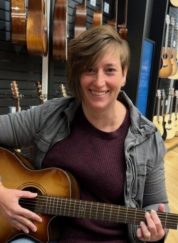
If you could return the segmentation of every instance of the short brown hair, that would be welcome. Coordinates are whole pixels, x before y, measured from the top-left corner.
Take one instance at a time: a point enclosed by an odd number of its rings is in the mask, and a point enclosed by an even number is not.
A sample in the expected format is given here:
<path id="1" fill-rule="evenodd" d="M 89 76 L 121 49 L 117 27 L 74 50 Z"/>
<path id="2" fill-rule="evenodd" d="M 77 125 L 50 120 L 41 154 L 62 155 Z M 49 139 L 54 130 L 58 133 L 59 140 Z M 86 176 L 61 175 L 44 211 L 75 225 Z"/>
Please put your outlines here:
<path id="1" fill-rule="evenodd" d="M 106 48 L 111 45 L 114 45 L 119 51 L 122 70 L 129 67 L 130 57 L 130 50 L 127 41 L 121 38 L 117 32 L 109 25 L 102 25 L 100 26 L 92 27 L 78 36 L 77 38 L 71 40 L 69 44 L 68 51 L 68 85 L 70 90 L 74 96 L 80 100 L 81 99 L 80 86 L 80 77 L 83 72 L 89 67 L 93 66 L 98 59 L 105 53 Z"/>

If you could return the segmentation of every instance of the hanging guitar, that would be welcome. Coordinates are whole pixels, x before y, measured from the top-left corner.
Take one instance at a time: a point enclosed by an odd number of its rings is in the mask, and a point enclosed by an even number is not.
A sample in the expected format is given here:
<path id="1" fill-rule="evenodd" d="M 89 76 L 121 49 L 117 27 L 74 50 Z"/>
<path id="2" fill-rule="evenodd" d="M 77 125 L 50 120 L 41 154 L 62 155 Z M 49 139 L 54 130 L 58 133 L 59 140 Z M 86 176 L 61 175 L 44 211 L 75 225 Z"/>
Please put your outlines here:
<path id="1" fill-rule="evenodd" d="M 43 94 L 42 93 L 42 83 L 40 81 L 36 81 L 38 82 L 35 82 L 37 91 L 37 93 L 39 100 L 40 104 L 43 104 L 44 102 L 44 98 L 45 98 Z"/>
<path id="2" fill-rule="evenodd" d="M 170 2 L 174 7 L 178 7 L 178 0 L 170 0 Z"/>
<path id="3" fill-rule="evenodd" d="M 35 55 L 42 55 L 46 56 L 47 54 L 48 49 L 47 30 L 46 10 L 45 0 L 37 0 L 39 1 L 33 0 L 29 0 L 28 3 L 28 9 L 27 26 L 26 30 L 27 46 L 28 52 Z"/>
<path id="4" fill-rule="evenodd" d="M 20 95 L 18 85 L 16 81 L 15 80 L 11 82 L 10 87 L 11 85 L 11 89 L 13 100 L 14 98 L 15 106 L 16 110 L 14 111 L 19 112 L 21 110 L 20 103 Z"/>
<path id="5" fill-rule="evenodd" d="M 167 13 L 166 17 L 166 21 L 165 19 L 166 25 L 165 40 L 165 44 L 163 48 L 162 46 L 161 57 L 161 66 L 159 72 L 159 77 L 162 78 L 166 78 L 171 75 L 172 71 L 172 67 L 170 53 L 168 47 L 168 41 L 169 29 L 170 21 L 170 17 Z"/>
<path id="6" fill-rule="evenodd" d="M 53 44 L 53 55 L 54 59 L 59 60 L 66 61 L 67 59 L 67 55 L 68 35 L 68 0 L 55 0 L 53 18 L 53 28 L 52 32 Z"/>
<path id="7" fill-rule="evenodd" d="M 24 207 L 37 213 L 42 215 L 42 223 L 36 223 L 38 230 L 35 232 L 30 232 L 27 236 L 40 241 L 41 242 L 49 242 L 49 236 L 48 227 L 54 216 L 61 216 L 81 218 L 85 218 L 118 223 L 139 224 L 140 222 L 145 220 L 145 210 L 137 208 L 130 208 L 113 204 L 109 204 L 97 202 L 79 200 L 79 187 L 74 177 L 69 173 L 58 168 L 51 168 L 39 170 L 32 170 L 26 167 L 19 158 L 17 155 L 6 149 L 0 147 L 0 164 L 1 178 L 3 185 L 8 188 L 24 190 L 30 190 L 38 193 L 38 196 L 34 199 L 29 199 L 21 198 L 19 203 Z M 0 213 L 0 242 L 6 242 L 16 236 L 24 234 L 12 227 L 2 213 Z M 158 212 L 158 215 L 162 223 L 163 227 L 171 229 L 177 229 L 178 221 L 178 214 L 162 212 Z"/>
<path id="8" fill-rule="evenodd" d="M 167 133 L 166 139 L 171 139 L 175 137 L 175 132 L 176 134 L 175 127 L 174 121 L 176 121 L 173 118 L 173 106 L 174 94 L 174 90 L 173 88 L 169 88 L 168 102 L 169 102 L 168 108 L 168 112 L 165 116 L 165 126 Z"/>
<path id="9" fill-rule="evenodd" d="M 174 53 L 176 62 L 177 70 L 175 74 L 168 77 L 169 79 L 176 80 L 178 79 L 178 22 L 176 22 L 175 25 L 175 48 L 174 49 L 176 50 L 174 50 L 176 54 L 175 55 Z"/>
<path id="10" fill-rule="evenodd" d="M 153 122 L 156 127 L 157 127 L 161 134 L 162 136 L 163 134 L 163 118 L 161 112 L 161 91 L 159 88 L 156 93 L 156 113 L 154 117 L 153 118 Z"/>
<path id="11" fill-rule="evenodd" d="M 86 30 L 87 15 L 87 11 L 86 0 L 84 0 L 82 4 L 77 4 L 75 8 L 75 16 L 74 33 L 74 38 L 75 38 L 79 35 Z"/>
<path id="12" fill-rule="evenodd" d="M 168 76 L 168 77 L 170 80 L 172 75 L 173 77 L 176 73 L 178 68 L 177 67 L 176 55 L 175 40 L 175 19 L 172 15 L 170 18 L 170 29 L 171 27 L 170 32 L 171 36 L 170 37 L 170 48 L 169 46 L 168 50 L 170 54 L 170 58 L 172 66 L 172 69 L 171 76 Z"/>
<path id="13" fill-rule="evenodd" d="M 25 2 L 24 0 L 11 0 L 11 39 L 12 43 L 19 44 L 25 44 L 26 42 L 26 18 L 27 16 Z"/>
<path id="14" fill-rule="evenodd" d="M 178 136 L 178 90 L 175 90 L 175 103 L 173 116 L 175 127 L 175 135 Z"/>
<path id="15" fill-rule="evenodd" d="M 96 0 L 95 2 L 92 0 L 90 0 L 90 5 L 93 6 L 94 6 L 93 13 L 92 22 L 92 26 L 99 26 L 103 24 L 103 1 L 100 2 L 100 11 L 98 8 L 96 11 Z"/>
<path id="16" fill-rule="evenodd" d="M 118 7 L 118 11 L 117 18 L 118 18 L 117 20 L 118 32 L 123 39 L 127 40 L 128 31 L 127 27 L 127 23 L 128 7 L 128 0 L 124 0 L 119 2 L 121 4 Z"/>
<path id="17" fill-rule="evenodd" d="M 165 91 L 163 88 L 161 91 L 161 106 L 162 122 L 163 132 L 162 137 L 164 141 L 166 140 L 167 136 L 166 122 L 165 118 L 166 114 L 166 98 Z"/>

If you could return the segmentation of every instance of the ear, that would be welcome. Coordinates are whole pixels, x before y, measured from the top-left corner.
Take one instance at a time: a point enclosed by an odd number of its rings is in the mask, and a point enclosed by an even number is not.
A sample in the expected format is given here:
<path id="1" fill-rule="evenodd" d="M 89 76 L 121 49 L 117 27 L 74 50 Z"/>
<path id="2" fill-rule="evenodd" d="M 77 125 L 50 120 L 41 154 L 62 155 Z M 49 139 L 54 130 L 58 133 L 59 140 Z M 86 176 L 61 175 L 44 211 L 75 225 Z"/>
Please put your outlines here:
<path id="1" fill-rule="evenodd" d="M 122 72 L 123 72 L 122 78 L 122 82 L 121 86 L 124 87 L 126 82 L 127 75 L 128 71 L 128 69 L 129 68 L 125 67 Z"/>

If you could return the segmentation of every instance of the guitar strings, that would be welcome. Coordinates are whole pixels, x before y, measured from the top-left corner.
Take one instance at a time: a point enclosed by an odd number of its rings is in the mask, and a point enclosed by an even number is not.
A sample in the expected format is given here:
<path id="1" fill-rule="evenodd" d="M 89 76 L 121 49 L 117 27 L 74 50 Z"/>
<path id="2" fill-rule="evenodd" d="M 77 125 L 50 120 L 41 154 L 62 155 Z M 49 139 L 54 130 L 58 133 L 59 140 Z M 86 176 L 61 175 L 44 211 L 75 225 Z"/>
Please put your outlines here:
<path id="1" fill-rule="evenodd" d="M 68 216 L 75 216 L 77 215 L 83 217 L 87 216 L 96 219 L 94 218 L 102 217 L 99 219 L 103 219 L 111 221 L 122 222 L 127 222 L 128 219 L 134 222 L 139 222 L 144 220 L 146 211 L 142 209 L 129 208 L 117 205 L 108 205 L 104 203 L 91 202 L 65 198 L 61 198 L 57 197 L 47 196 L 39 196 L 35 199 L 27 199 L 23 198 L 19 201 L 28 208 L 33 210 L 35 206 L 36 211 L 41 211 L 45 210 L 47 214 L 53 214 Z M 176 229 L 178 222 L 178 214 L 157 212 L 159 216 L 162 223 L 166 226 Z M 59 213 L 60 210 L 60 214 Z"/>

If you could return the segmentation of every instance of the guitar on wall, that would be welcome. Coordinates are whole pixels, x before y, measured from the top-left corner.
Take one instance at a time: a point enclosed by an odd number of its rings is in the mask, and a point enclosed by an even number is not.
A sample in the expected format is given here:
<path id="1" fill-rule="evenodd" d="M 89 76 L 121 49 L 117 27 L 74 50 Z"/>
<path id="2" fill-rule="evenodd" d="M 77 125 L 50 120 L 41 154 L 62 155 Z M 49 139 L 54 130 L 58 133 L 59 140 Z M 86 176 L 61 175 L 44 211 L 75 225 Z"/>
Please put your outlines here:
<path id="1" fill-rule="evenodd" d="M 172 16 L 170 16 L 170 29 L 171 27 L 170 32 L 170 48 L 169 46 L 168 50 L 170 54 L 170 58 L 172 66 L 172 68 L 171 77 L 172 75 L 174 76 L 176 74 L 177 70 L 176 52 L 175 37 L 175 18 Z M 167 77 L 170 78 L 170 76 Z"/>
<path id="2" fill-rule="evenodd" d="M 100 2 L 100 5 L 98 9 L 97 6 L 97 1 L 95 0 L 90 0 L 89 3 L 92 8 L 93 6 L 93 13 L 92 22 L 92 26 L 99 26 L 103 24 L 103 1 Z"/>
<path id="3" fill-rule="evenodd" d="M 43 104 L 45 99 L 44 95 L 42 93 L 42 82 L 40 81 L 36 81 L 35 83 L 36 85 L 37 93 L 39 100 L 40 104 Z"/>
<path id="4" fill-rule="evenodd" d="M 166 121 L 166 117 L 165 119 L 166 113 L 166 97 L 165 90 L 163 89 L 161 89 L 161 106 L 162 122 L 163 132 L 162 137 L 164 141 L 166 140 L 167 136 Z"/>
<path id="5" fill-rule="evenodd" d="M 174 94 L 174 90 L 173 88 L 169 88 L 168 102 L 169 102 L 168 108 L 168 112 L 165 116 L 165 126 L 167 133 L 166 139 L 170 139 L 174 138 L 176 133 L 175 128 L 175 123 L 174 125 L 175 120 L 173 118 L 173 108 Z"/>
<path id="6" fill-rule="evenodd" d="M 19 44 L 25 44 L 26 42 L 26 18 L 27 16 L 25 2 L 24 0 L 11 0 L 11 39 L 12 43 Z"/>
<path id="7" fill-rule="evenodd" d="M 170 2 L 174 7 L 178 7 L 178 0 L 170 0 Z"/>
<path id="8" fill-rule="evenodd" d="M 177 70 L 175 74 L 168 77 L 169 79 L 173 80 L 177 80 L 178 78 L 178 23 L 176 20 L 175 27 L 175 54 L 176 52 L 175 57 L 176 55 L 175 59 L 176 59 Z"/>
<path id="9" fill-rule="evenodd" d="M 58 168 L 51 168 L 39 170 L 32 170 L 24 166 L 22 162 L 17 155 L 6 149 L 0 147 L 0 168 L 3 185 L 9 188 L 24 190 L 31 190 L 37 192 L 38 196 L 34 199 L 29 199 L 21 198 L 19 203 L 24 207 L 36 212 L 37 213 L 42 215 L 42 223 L 37 223 L 38 231 L 34 232 L 30 232 L 27 236 L 39 240 L 42 242 L 48 242 L 49 238 L 48 227 L 50 223 L 55 216 L 63 216 L 81 218 L 85 218 L 104 221 L 119 223 L 138 224 L 145 219 L 145 209 L 130 208 L 113 204 L 109 204 L 97 202 L 79 200 L 79 188 L 76 180 L 71 174 Z M 12 227 L 6 219 L 3 214 L 0 213 L 0 242 L 6 242 L 16 236 L 23 234 Z M 162 212 L 157 212 L 164 228 L 177 229 L 178 221 L 178 214 Z"/>
<path id="10" fill-rule="evenodd" d="M 67 56 L 68 38 L 68 0 L 55 0 L 53 16 L 53 28 L 52 32 L 53 46 L 53 55 L 54 59 L 59 60 L 65 61 L 67 60 Z"/>
<path id="11" fill-rule="evenodd" d="M 12 96 L 14 100 L 15 104 L 15 112 L 19 112 L 21 110 L 20 103 L 20 95 L 18 85 L 16 81 L 14 80 L 13 80 L 10 85 L 11 86 L 11 90 Z"/>
<path id="12" fill-rule="evenodd" d="M 161 112 L 161 91 L 162 90 L 158 89 L 156 95 L 156 113 L 154 117 L 153 118 L 153 122 L 156 127 L 157 127 L 161 134 L 162 136 L 163 134 L 163 118 Z"/>
<path id="13" fill-rule="evenodd" d="M 79 35 L 86 30 L 87 15 L 87 11 L 86 0 L 84 0 L 82 4 L 77 4 L 75 8 L 75 17 L 74 34 L 74 38 L 75 38 Z"/>
<path id="14" fill-rule="evenodd" d="M 175 103 L 173 116 L 175 127 L 175 135 L 178 136 L 178 90 L 175 90 Z"/>
<path id="15" fill-rule="evenodd" d="M 29 0 L 28 3 L 28 10 L 27 23 L 26 30 L 27 48 L 29 53 L 36 55 L 42 55 L 46 56 L 47 54 L 48 49 L 47 30 L 46 10 L 45 0 L 37 0 L 39 1 L 33 0 Z"/>
<path id="16" fill-rule="evenodd" d="M 171 61 L 170 52 L 168 46 L 169 30 L 170 21 L 170 17 L 167 13 L 166 17 L 166 21 L 165 19 L 166 25 L 165 40 L 165 44 L 163 48 L 162 46 L 161 57 L 161 66 L 159 72 L 159 77 L 162 78 L 166 78 L 171 75 L 172 71 L 172 65 Z"/>

